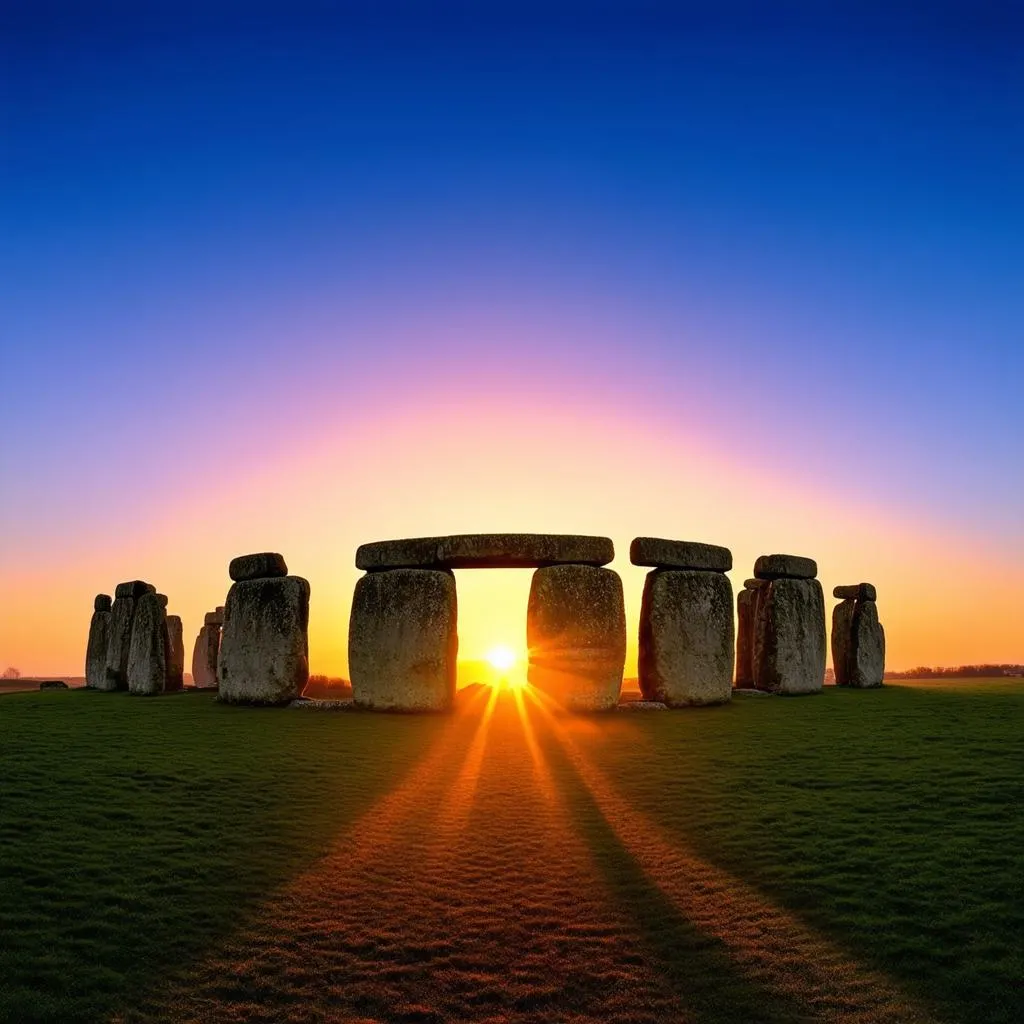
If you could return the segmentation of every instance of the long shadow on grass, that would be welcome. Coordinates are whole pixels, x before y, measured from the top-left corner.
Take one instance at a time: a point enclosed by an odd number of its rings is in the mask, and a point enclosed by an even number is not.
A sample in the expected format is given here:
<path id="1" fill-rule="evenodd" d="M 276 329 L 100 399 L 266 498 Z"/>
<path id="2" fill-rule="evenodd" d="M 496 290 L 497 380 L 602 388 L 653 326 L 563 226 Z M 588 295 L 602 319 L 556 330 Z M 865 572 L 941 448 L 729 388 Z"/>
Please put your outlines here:
<path id="1" fill-rule="evenodd" d="M 634 922 L 657 972 L 667 980 L 674 994 L 693 1016 L 694 1024 L 733 1024 L 737 1021 L 758 1021 L 767 1024 L 793 1024 L 807 1019 L 806 1014 L 782 997 L 740 975 L 725 945 L 684 917 L 645 872 L 608 823 L 580 775 L 560 745 L 548 738 L 543 742 L 544 753 L 566 805 L 570 808 L 576 829 L 590 849 L 594 861 L 622 915 Z"/>

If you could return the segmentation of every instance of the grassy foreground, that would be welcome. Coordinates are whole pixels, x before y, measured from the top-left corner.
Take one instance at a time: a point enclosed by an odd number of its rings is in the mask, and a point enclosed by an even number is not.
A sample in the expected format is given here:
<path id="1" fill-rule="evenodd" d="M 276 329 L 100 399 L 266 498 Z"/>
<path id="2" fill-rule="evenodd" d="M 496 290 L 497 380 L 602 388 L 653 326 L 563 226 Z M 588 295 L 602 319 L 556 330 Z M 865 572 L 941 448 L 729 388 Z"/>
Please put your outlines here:
<path id="1" fill-rule="evenodd" d="M 929 684 L 800 699 L 739 698 L 726 708 L 571 719 L 505 693 L 485 712 L 486 694 L 452 719 L 222 708 L 204 694 L 147 700 L 84 692 L 16 694 L 0 700 L 0 1020 L 369 1020 L 693 1021 L 918 1020 L 1009 1022 L 1024 1016 L 1024 690 L 1020 682 Z"/>

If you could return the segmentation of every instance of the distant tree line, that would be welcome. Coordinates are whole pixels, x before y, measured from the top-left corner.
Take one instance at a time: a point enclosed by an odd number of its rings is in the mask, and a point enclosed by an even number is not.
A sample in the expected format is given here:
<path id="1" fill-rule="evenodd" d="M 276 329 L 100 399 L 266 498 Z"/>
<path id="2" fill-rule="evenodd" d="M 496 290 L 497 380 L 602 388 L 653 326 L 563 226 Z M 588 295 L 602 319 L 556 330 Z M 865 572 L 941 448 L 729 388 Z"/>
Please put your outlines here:
<path id="1" fill-rule="evenodd" d="M 1017 677 L 1024 676 L 1024 664 L 978 664 L 972 665 L 928 667 L 920 666 L 904 671 L 887 671 L 883 674 L 885 679 L 950 678 L 1005 677 Z"/>

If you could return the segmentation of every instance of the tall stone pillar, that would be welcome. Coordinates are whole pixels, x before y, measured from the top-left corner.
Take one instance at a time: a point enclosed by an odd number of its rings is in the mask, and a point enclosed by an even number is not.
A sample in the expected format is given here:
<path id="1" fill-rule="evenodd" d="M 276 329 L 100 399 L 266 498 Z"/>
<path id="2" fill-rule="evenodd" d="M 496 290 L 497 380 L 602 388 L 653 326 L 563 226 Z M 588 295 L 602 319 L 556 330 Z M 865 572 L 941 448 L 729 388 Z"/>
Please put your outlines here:
<path id="1" fill-rule="evenodd" d="M 196 639 L 193 652 L 191 673 L 193 678 L 193 685 L 198 689 L 217 689 L 217 674 L 223 622 L 223 607 L 219 607 L 213 612 L 206 613 L 203 624 Z"/>
<path id="2" fill-rule="evenodd" d="M 94 598 L 94 610 L 89 629 L 85 669 L 86 687 L 93 689 L 104 689 L 111 616 L 111 596 L 101 593 Z"/>
<path id="3" fill-rule="evenodd" d="M 155 587 L 142 581 L 137 580 L 118 584 L 115 590 L 115 595 L 112 608 L 105 670 L 102 685 L 96 688 L 110 691 L 117 690 L 128 691 L 128 663 L 136 601 L 145 594 L 155 592 Z"/>
<path id="4" fill-rule="evenodd" d="M 761 590 L 756 604 L 754 659 L 755 686 L 763 691 L 788 695 L 797 695 L 821 692 L 823 687 L 826 656 L 826 641 L 823 591 L 818 580 L 816 563 L 811 559 L 789 555 L 768 555 L 759 557 L 755 565 L 755 577 L 769 581 L 769 585 Z"/>
<path id="5" fill-rule="evenodd" d="M 180 691 L 183 687 L 184 661 L 184 654 L 182 620 L 178 615 L 168 615 L 166 619 L 169 641 L 166 690 L 169 692 Z"/>
<path id="6" fill-rule="evenodd" d="M 456 690 L 457 628 L 457 591 L 453 572 L 439 569 L 400 568 L 369 572 L 356 582 L 349 625 L 349 668 L 355 703 L 363 707 L 379 710 L 412 711 L 448 711 L 452 706 Z"/>
<path id="7" fill-rule="evenodd" d="M 859 688 L 870 688 L 882 686 L 884 677 L 885 645 L 884 630 L 878 619 L 875 587 L 867 583 L 834 587 L 833 595 L 841 600 L 833 612 L 832 637 L 832 653 L 837 685 Z"/>
<path id="8" fill-rule="evenodd" d="M 639 684 L 646 699 L 677 707 L 725 703 L 731 699 L 733 678 L 735 637 L 731 586 L 725 572 L 732 568 L 732 555 L 728 549 L 710 544 L 641 537 L 632 542 L 630 556 L 634 564 L 654 567 L 645 580 L 639 631 Z"/>
<path id="9" fill-rule="evenodd" d="M 749 579 L 744 582 L 744 588 L 737 596 L 737 632 L 735 682 L 736 687 L 750 688 L 754 686 L 753 657 L 757 603 L 760 592 L 767 584 L 765 580 Z"/>
<path id="10" fill-rule="evenodd" d="M 536 569 L 532 580 L 527 613 L 527 638 L 529 650 L 528 681 L 547 693 L 569 711 L 598 711 L 612 709 L 617 705 L 621 689 L 626 647 L 625 613 L 621 578 L 614 571 L 589 565 L 563 564 Z"/>
<path id="11" fill-rule="evenodd" d="M 138 598 L 134 613 L 127 671 L 128 688 L 131 693 L 137 695 L 158 695 L 164 692 L 166 686 L 170 648 L 165 611 L 166 597 L 150 592 Z"/>

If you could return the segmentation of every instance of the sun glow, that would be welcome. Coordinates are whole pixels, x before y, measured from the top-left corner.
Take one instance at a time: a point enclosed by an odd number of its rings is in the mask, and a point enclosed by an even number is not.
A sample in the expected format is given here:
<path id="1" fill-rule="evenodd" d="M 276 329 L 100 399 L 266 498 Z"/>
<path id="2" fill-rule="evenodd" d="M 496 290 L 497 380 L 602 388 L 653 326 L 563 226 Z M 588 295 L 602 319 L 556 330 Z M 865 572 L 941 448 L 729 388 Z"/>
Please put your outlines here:
<path id="1" fill-rule="evenodd" d="M 486 660 L 496 674 L 496 679 L 494 685 L 504 688 L 515 688 L 525 685 L 525 680 L 521 673 L 513 671 L 520 659 L 512 648 L 504 645 L 493 646 L 487 653 Z"/>

